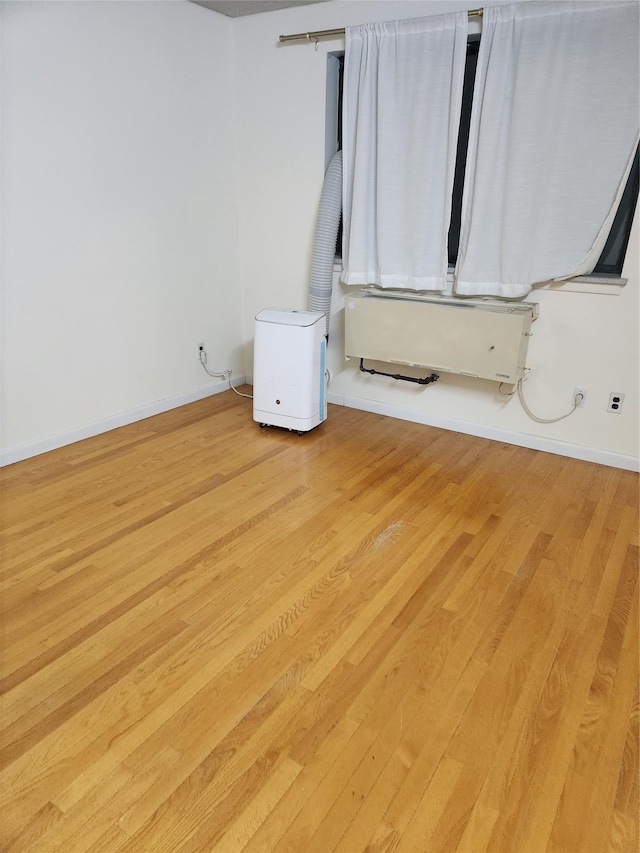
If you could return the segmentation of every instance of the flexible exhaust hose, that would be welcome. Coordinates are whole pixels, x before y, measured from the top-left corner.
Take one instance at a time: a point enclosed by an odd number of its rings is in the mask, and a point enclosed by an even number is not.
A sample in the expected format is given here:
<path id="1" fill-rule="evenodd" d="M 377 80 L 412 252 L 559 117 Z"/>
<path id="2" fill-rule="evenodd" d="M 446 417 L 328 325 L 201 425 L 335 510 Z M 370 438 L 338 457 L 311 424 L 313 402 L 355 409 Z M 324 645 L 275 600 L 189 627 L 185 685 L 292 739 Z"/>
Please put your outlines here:
<path id="1" fill-rule="evenodd" d="M 342 151 L 338 151 L 331 160 L 327 169 L 321 194 L 315 230 L 311 271 L 311 285 L 309 301 L 309 310 L 325 312 L 326 322 L 326 332 L 328 336 L 333 278 L 333 271 L 336 242 L 339 226 L 342 203 Z"/>

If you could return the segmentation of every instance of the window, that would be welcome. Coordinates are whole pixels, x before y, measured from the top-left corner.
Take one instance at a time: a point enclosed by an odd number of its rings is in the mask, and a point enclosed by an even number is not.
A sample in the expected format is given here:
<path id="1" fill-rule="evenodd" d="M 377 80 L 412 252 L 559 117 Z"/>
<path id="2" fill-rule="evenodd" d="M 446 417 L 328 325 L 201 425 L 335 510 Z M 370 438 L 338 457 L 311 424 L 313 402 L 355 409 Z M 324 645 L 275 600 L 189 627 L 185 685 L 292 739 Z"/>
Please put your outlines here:
<path id="1" fill-rule="evenodd" d="M 462 198 L 473 93 L 478 54 L 481 35 L 471 35 L 468 39 L 463 93 L 452 199 L 452 209 L 448 240 L 448 260 L 451 267 L 456 265 L 460 233 Z M 591 275 L 621 276 L 639 193 L 639 154 L 637 150 L 632 169 L 608 238 L 602 253 Z M 327 142 L 327 165 L 334 153 L 342 148 L 342 93 L 344 53 L 328 55 Z M 336 245 L 336 259 L 340 261 L 342 244 L 342 222 L 341 218 Z"/>
<path id="2" fill-rule="evenodd" d="M 608 238 L 593 274 L 621 276 L 639 193 L 639 152 L 637 150 L 628 180 Z"/>
<path id="3" fill-rule="evenodd" d="M 466 164 L 466 158 L 471 116 L 472 99 L 480 40 L 480 35 L 475 35 L 468 38 L 458 139 L 452 196 L 452 204 L 450 225 L 448 237 L 448 261 L 450 266 L 455 266 L 458 252 L 461 223 L 462 196 Z"/>

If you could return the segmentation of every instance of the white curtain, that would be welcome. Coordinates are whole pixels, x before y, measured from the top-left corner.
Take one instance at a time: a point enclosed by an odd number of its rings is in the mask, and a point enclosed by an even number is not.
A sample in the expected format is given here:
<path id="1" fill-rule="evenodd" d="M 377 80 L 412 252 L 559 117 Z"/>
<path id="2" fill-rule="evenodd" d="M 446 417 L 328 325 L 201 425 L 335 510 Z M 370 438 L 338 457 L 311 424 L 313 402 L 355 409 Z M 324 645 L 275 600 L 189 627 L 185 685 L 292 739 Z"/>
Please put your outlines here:
<path id="1" fill-rule="evenodd" d="M 466 11 L 436 17 L 370 24 L 347 28 L 343 93 L 343 281 L 348 284 L 375 284 L 383 287 L 422 290 L 444 290 L 447 279 L 447 239 L 465 61 L 468 20 Z"/>
<path id="2" fill-rule="evenodd" d="M 532 2 L 485 8 L 475 87 L 463 199 L 461 237 L 456 273 L 456 293 L 515 297 L 526 295 L 534 283 L 562 279 L 592 271 L 603 248 L 638 145 L 639 108 L 638 3 L 600 2 Z"/>

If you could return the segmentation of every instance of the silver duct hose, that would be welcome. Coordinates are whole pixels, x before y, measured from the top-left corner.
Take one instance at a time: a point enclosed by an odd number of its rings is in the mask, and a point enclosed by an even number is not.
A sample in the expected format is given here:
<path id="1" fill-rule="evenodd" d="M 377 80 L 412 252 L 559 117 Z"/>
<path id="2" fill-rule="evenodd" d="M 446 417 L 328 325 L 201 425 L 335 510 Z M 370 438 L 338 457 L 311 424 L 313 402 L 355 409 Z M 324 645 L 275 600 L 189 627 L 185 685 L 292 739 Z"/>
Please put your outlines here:
<path id="1" fill-rule="evenodd" d="M 311 271 L 311 285 L 309 301 L 309 310 L 325 312 L 326 320 L 326 332 L 328 336 L 333 278 L 333 269 L 336 243 L 342 204 L 342 151 L 338 151 L 331 160 L 327 169 L 321 194 L 315 230 Z"/>

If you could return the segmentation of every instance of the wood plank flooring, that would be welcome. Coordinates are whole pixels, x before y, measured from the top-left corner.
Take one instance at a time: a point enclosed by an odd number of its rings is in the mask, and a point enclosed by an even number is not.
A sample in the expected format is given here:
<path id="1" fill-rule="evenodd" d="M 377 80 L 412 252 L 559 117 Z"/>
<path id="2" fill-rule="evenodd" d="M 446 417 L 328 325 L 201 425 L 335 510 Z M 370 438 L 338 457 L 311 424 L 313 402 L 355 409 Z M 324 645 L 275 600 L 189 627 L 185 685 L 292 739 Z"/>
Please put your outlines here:
<path id="1" fill-rule="evenodd" d="M 638 850 L 638 475 L 339 407 L 330 407 L 328 422 L 304 436 L 259 427 L 251 420 L 251 402 L 228 392 L 2 470 L 0 850 L 121 853 L 225 851 L 313 853 L 480 851 L 585 853 Z"/>

